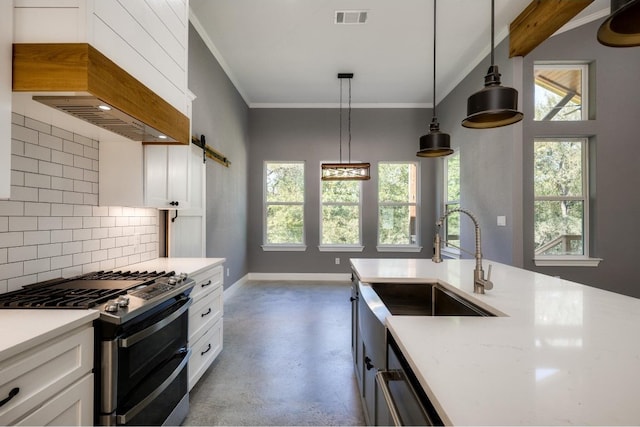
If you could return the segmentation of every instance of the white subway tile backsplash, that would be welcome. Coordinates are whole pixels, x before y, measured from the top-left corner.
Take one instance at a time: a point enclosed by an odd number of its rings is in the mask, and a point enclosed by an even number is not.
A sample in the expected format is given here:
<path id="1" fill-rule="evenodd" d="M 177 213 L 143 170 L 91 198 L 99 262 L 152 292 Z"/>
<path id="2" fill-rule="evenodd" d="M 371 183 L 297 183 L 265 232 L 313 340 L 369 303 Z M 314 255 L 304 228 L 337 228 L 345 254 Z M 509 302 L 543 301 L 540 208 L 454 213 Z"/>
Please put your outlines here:
<path id="1" fill-rule="evenodd" d="M 59 176 L 62 176 L 62 165 L 73 166 L 73 161 L 74 157 L 73 154 L 65 153 L 61 151 L 52 150 L 52 162 L 58 164 L 60 167 L 60 171 Z"/>
<path id="2" fill-rule="evenodd" d="M 39 229 L 38 228 L 38 221 L 37 217 L 9 217 L 9 231 L 12 232 L 35 230 Z"/>
<path id="3" fill-rule="evenodd" d="M 45 134 L 50 134 L 51 132 L 51 125 L 25 116 L 24 127 L 29 128 Z"/>
<path id="4" fill-rule="evenodd" d="M 53 150 L 62 151 L 63 145 L 62 138 L 44 133 L 40 133 L 39 138 L 39 145 Z"/>
<path id="5" fill-rule="evenodd" d="M 45 161 L 51 161 L 51 149 L 46 147 L 39 146 L 35 144 L 25 143 L 24 149 L 24 153 L 25 157 L 32 158 Z"/>
<path id="6" fill-rule="evenodd" d="M 42 259 L 32 260 L 24 262 L 24 274 L 27 275 L 39 273 L 44 272 L 50 270 L 50 258 L 44 258 Z"/>
<path id="7" fill-rule="evenodd" d="M 62 243 L 55 243 L 53 244 L 38 245 L 38 253 L 37 251 L 38 258 L 54 257 L 62 255 Z"/>
<path id="8" fill-rule="evenodd" d="M 11 164 L 12 170 L 15 170 L 29 172 L 38 172 L 38 160 L 36 159 L 26 157 L 22 156 L 14 155 L 13 154 Z"/>
<path id="9" fill-rule="evenodd" d="M 74 181 L 74 180 L 66 178 L 56 177 L 52 177 L 51 180 L 51 188 L 54 189 L 66 191 L 73 191 Z"/>
<path id="10" fill-rule="evenodd" d="M 73 234 L 72 230 L 51 230 L 51 243 L 64 242 L 71 242 L 73 238 Z"/>
<path id="11" fill-rule="evenodd" d="M 31 173 L 24 173 L 24 185 L 28 187 L 35 187 L 49 189 L 51 188 L 51 181 L 52 177 L 48 175 L 37 174 Z"/>
<path id="12" fill-rule="evenodd" d="M 11 263 L 14 262 L 29 260 L 33 260 L 38 258 L 38 246 L 22 246 L 16 247 L 8 248 L 8 257 L 7 262 Z"/>
<path id="13" fill-rule="evenodd" d="M 0 201 L 0 293 L 17 289 L 27 284 L 59 277 L 69 277 L 101 269 L 112 269 L 158 257 L 158 213 L 156 209 L 98 206 L 99 154 L 97 141 L 13 112 L 12 119 L 11 199 L 7 201 Z"/>
<path id="14" fill-rule="evenodd" d="M 38 199 L 40 202 L 59 203 L 63 203 L 63 192 L 59 190 L 43 189 L 42 188 L 38 190 Z"/>
<path id="15" fill-rule="evenodd" d="M 38 230 L 55 230 L 62 229 L 63 221 L 63 217 L 38 217 Z"/>
<path id="16" fill-rule="evenodd" d="M 19 186 L 11 185 L 11 191 L 10 198 L 15 201 L 31 201 L 38 202 L 38 188 L 34 188 Z"/>
<path id="17" fill-rule="evenodd" d="M 82 244 L 84 244 L 80 241 L 71 241 L 69 242 L 63 243 L 63 255 L 71 255 L 76 254 L 82 252 Z"/>
<path id="18" fill-rule="evenodd" d="M 31 245 L 46 244 L 51 243 L 51 231 L 25 231 L 24 234 L 24 245 Z"/>
<path id="19" fill-rule="evenodd" d="M 51 204 L 47 203 L 31 202 L 24 202 L 24 216 L 51 216 Z"/>
<path id="20" fill-rule="evenodd" d="M 24 237 L 23 239 L 24 233 L 22 232 L 5 232 L 0 234 L 0 248 L 5 248 L 9 247 L 22 246 L 24 243 Z"/>

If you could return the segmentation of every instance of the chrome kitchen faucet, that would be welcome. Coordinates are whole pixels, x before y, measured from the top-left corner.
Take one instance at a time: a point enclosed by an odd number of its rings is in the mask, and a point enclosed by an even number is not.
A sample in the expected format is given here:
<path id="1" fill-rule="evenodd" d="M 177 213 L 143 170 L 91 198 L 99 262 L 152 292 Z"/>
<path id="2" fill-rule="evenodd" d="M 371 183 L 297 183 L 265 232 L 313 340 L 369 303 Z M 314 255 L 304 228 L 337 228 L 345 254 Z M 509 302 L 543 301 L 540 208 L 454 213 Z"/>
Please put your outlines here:
<path id="1" fill-rule="evenodd" d="M 491 265 L 489 265 L 487 276 L 485 280 L 482 264 L 481 239 L 481 234 L 478 221 L 472 213 L 464 209 L 453 209 L 445 213 L 436 223 L 436 231 L 434 239 L 434 254 L 432 258 L 433 262 L 438 263 L 442 262 L 441 253 L 441 246 L 440 229 L 444 221 L 450 214 L 458 212 L 466 214 L 473 221 L 475 229 L 475 252 L 473 255 L 476 261 L 476 265 L 474 271 L 474 293 L 484 294 L 486 290 L 491 290 L 494 284 L 490 281 L 491 271 Z M 444 240 L 446 243 L 468 253 L 467 251 Z"/>

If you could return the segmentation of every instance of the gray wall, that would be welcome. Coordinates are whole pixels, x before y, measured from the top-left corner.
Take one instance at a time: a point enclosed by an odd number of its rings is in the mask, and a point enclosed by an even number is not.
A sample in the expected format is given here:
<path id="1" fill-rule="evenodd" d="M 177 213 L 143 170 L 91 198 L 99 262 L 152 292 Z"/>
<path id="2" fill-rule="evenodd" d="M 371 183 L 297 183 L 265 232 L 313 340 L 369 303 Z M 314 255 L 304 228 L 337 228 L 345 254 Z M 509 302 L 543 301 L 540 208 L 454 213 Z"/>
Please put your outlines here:
<path id="1" fill-rule="evenodd" d="M 523 186 L 525 231 L 524 236 L 525 268 L 625 294 L 640 297 L 640 280 L 637 275 L 640 252 L 638 240 L 638 214 L 640 210 L 640 197 L 637 189 L 640 184 L 640 139 L 638 135 L 638 119 L 640 115 L 640 86 L 638 78 L 640 71 L 640 48 L 611 48 L 600 45 L 595 38 L 600 20 L 548 39 L 524 59 L 524 78 L 526 90 L 523 94 L 525 119 L 524 123 L 525 171 Z M 591 256 L 604 259 L 597 268 L 581 267 L 566 268 L 534 267 L 533 262 L 533 137 L 562 135 L 591 136 L 593 140 L 591 146 L 593 163 L 591 186 L 592 193 L 591 206 L 592 225 L 591 236 Z M 595 74 L 589 77 L 595 80 L 595 116 L 593 120 L 578 123 L 562 122 L 541 123 L 533 121 L 533 62 L 550 60 L 593 61 Z"/>
<path id="2" fill-rule="evenodd" d="M 496 261 L 518 266 L 522 264 L 521 248 L 522 206 L 521 198 L 522 166 L 522 124 L 493 129 L 467 129 L 460 125 L 466 115 L 467 97 L 483 88 L 484 78 L 491 61 L 486 57 L 463 81 L 438 104 L 437 109 L 442 131 L 450 134 L 452 147 L 461 154 L 461 207 L 468 209 L 478 217 L 482 233 L 482 248 L 484 257 Z M 521 60 L 507 60 L 508 43 L 505 41 L 496 47 L 495 60 L 502 75 L 502 85 L 519 88 L 519 72 Z M 473 223 L 467 218 L 462 218 L 462 247 L 472 251 L 474 246 Z M 497 216 L 506 216 L 507 227 L 497 227 Z"/>
<path id="3" fill-rule="evenodd" d="M 367 161 L 372 164 L 372 179 L 363 183 L 363 234 L 364 252 L 349 253 L 319 252 L 319 216 L 320 162 L 338 160 L 339 122 L 337 109 L 250 109 L 249 211 L 248 254 L 251 272 L 262 273 L 345 273 L 349 271 L 348 258 L 361 257 L 430 257 L 432 252 L 432 242 L 435 219 L 435 190 L 436 168 L 441 160 L 427 159 L 421 160 L 415 156 L 419 146 L 419 137 L 426 132 L 432 113 L 427 109 L 352 109 L 352 160 Z M 377 207 L 377 182 L 376 165 L 378 161 L 395 161 L 421 161 L 421 191 L 422 209 L 420 235 L 423 253 L 376 253 Z M 263 232 L 262 204 L 263 198 L 263 161 L 274 161 L 293 160 L 306 161 L 306 192 L 305 220 L 307 251 L 303 252 L 264 252 L 261 248 Z M 341 257 L 341 264 L 336 266 L 333 260 L 337 257 Z"/>
<path id="4" fill-rule="evenodd" d="M 206 257 L 226 257 L 225 267 L 229 269 L 229 276 L 225 275 L 225 288 L 234 283 L 246 275 L 249 271 L 247 259 L 247 205 L 248 107 L 215 58 L 192 26 L 190 24 L 189 39 L 189 88 L 197 97 L 193 103 L 192 131 L 194 135 L 205 135 L 207 144 L 221 152 L 231 161 L 231 166 L 227 168 L 211 160 L 207 161 L 206 171 L 207 181 L 206 211 L 207 219 Z"/>

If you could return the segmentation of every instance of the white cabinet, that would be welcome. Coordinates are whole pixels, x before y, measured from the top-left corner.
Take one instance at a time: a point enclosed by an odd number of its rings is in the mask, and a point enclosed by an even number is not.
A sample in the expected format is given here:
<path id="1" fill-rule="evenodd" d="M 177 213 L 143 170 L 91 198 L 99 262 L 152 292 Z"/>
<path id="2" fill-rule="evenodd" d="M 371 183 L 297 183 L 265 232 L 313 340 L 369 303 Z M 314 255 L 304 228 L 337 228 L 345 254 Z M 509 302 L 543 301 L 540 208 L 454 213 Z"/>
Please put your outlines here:
<path id="1" fill-rule="evenodd" d="M 218 265 L 193 275 L 196 284 L 191 294 L 193 303 L 189 310 L 189 344 L 192 350 L 192 354 L 189 364 L 189 390 L 193 387 L 222 350 L 223 344 L 223 265 Z"/>
<path id="2" fill-rule="evenodd" d="M 8 199 L 10 195 L 11 157 L 11 120 L 12 64 L 13 18 L 13 0 L 5 1 L 0 2 L 0 199 Z"/>
<path id="3" fill-rule="evenodd" d="M 14 396 L 0 407 L 0 425 L 43 425 L 47 424 L 60 425 L 93 425 L 93 356 L 94 342 L 93 329 L 89 324 L 68 333 L 55 337 L 44 343 L 0 362 L 0 398 L 4 399 L 12 395 Z"/>
<path id="4" fill-rule="evenodd" d="M 144 150 L 144 184 L 145 206 L 172 209 L 189 208 L 191 150 L 189 146 L 163 146 L 145 145 Z"/>
<path id="5" fill-rule="evenodd" d="M 170 215 L 172 219 L 169 223 L 168 237 L 170 257 L 204 257 L 206 249 L 206 208 L 205 203 L 206 173 L 203 161 L 202 149 L 192 144 L 190 154 L 191 158 L 190 171 L 190 187 L 189 208 L 181 210 L 176 218 L 174 213 Z"/>

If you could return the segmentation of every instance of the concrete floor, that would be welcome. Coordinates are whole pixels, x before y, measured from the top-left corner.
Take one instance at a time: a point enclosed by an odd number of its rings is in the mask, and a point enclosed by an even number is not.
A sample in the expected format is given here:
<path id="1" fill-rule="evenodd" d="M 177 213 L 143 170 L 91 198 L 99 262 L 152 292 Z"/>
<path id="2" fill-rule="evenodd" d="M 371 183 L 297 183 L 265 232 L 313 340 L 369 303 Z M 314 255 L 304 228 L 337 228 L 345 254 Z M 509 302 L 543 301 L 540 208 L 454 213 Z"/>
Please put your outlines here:
<path id="1" fill-rule="evenodd" d="M 236 426 L 261 425 L 365 425 L 352 365 L 350 346 L 350 290 L 348 282 L 280 282 L 263 281 L 247 283 L 229 298 L 224 307 L 224 349 L 190 394 L 190 412 L 183 425 L 232 425 Z"/>

